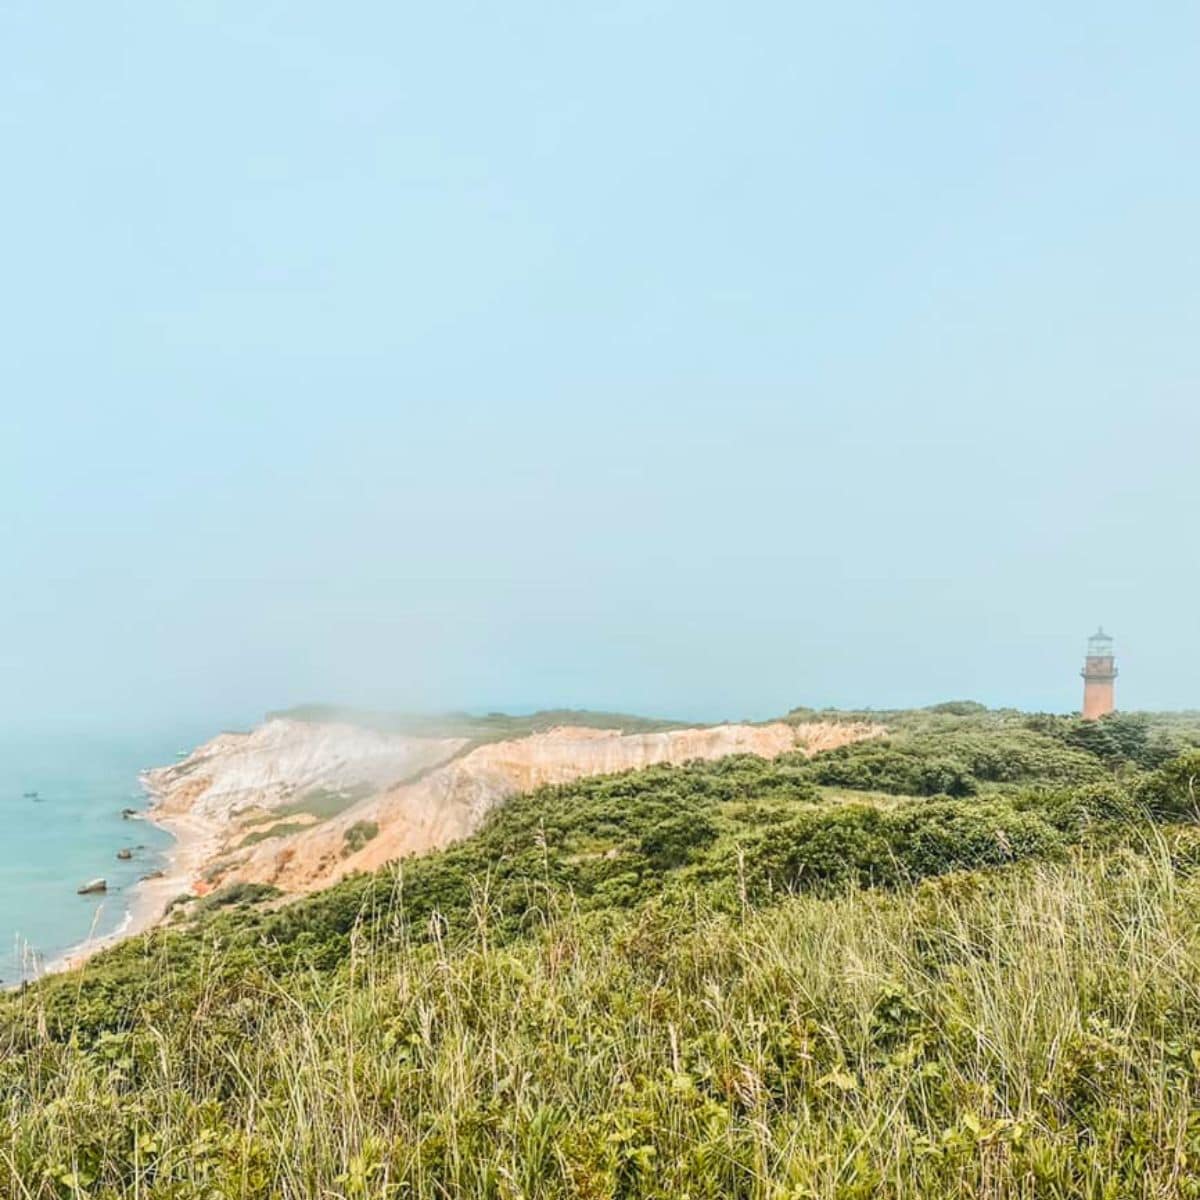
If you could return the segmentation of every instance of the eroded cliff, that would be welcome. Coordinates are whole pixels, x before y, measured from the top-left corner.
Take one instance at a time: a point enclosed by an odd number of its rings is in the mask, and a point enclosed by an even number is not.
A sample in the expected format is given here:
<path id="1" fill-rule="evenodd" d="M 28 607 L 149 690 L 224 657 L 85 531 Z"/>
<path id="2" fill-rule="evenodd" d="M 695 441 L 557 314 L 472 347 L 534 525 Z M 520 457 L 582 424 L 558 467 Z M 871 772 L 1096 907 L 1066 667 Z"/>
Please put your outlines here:
<path id="1" fill-rule="evenodd" d="M 289 893 L 322 888 L 353 871 L 374 869 L 389 861 L 440 847 L 472 833 L 493 805 L 538 786 L 652 765 L 749 753 L 769 758 L 797 749 L 810 754 L 882 733 L 877 725 L 836 723 L 725 725 L 646 732 L 566 726 L 473 747 L 463 738 L 416 737 L 366 730 L 348 724 L 271 720 L 250 734 L 221 734 L 176 765 L 147 772 L 144 780 L 155 801 L 155 815 L 182 835 L 202 825 L 207 840 L 190 885 L 197 893 L 234 882 L 270 883 Z"/>

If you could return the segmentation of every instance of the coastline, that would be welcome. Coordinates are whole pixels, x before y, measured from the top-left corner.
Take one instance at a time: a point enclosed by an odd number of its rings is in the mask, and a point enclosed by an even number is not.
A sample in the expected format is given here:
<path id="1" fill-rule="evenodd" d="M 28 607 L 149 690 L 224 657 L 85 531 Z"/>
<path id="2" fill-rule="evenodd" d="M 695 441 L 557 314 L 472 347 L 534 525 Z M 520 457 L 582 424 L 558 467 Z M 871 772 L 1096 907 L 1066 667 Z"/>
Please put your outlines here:
<path id="1" fill-rule="evenodd" d="M 277 718 L 246 734 L 220 734 L 168 766 L 144 769 L 138 777 L 146 807 L 126 814 L 168 833 L 172 843 L 144 860 L 156 877 L 134 880 L 137 869 L 121 871 L 103 909 L 98 910 L 88 935 L 26 975 L 33 978 L 78 969 L 98 953 L 162 924 L 174 899 L 199 895 L 225 883 L 271 883 L 288 896 L 330 885 L 351 871 L 372 871 L 395 859 L 426 852 L 472 834 L 490 808 L 537 786 L 661 763 L 720 758 L 733 753 L 753 753 L 768 759 L 797 748 L 808 754 L 880 734 L 883 727 L 864 723 L 738 724 L 632 733 L 590 725 L 561 726 L 472 747 L 464 739 L 391 737 L 342 725 L 317 725 Z M 349 847 L 349 832 L 367 822 L 373 830 L 365 844 Z M 101 911 L 116 917 L 116 929 L 98 933 Z"/>
<path id="2" fill-rule="evenodd" d="M 174 840 L 164 853 L 165 859 L 160 876 L 139 881 L 129 891 L 125 917 L 116 929 L 99 937 L 89 936 L 46 964 L 40 975 L 44 976 L 78 969 L 96 954 L 161 923 L 172 900 L 184 893 L 193 894 L 196 881 L 205 863 L 210 861 L 218 843 L 218 827 L 191 814 L 166 814 L 156 811 L 156 800 L 147 811 L 137 817 L 167 832 Z"/>

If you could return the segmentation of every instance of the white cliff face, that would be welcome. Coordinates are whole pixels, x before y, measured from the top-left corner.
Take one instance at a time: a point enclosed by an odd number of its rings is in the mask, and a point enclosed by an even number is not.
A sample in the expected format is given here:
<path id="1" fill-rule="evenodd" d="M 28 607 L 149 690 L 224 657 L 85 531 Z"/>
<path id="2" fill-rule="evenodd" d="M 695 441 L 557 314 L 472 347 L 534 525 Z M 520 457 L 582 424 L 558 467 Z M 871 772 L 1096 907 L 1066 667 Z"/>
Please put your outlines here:
<path id="1" fill-rule="evenodd" d="M 209 741 L 177 764 L 144 772 L 142 781 L 155 800 L 157 813 L 166 816 L 185 812 L 214 821 L 235 822 L 238 815 L 249 810 L 268 810 L 302 801 L 305 795 L 319 789 L 335 792 L 350 789 L 376 791 L 411 777 L 454 756 L 466 744 L 463 739 L 417 738 L 365 729 L 342 723 L 314 723 L 274 718 L 248 734 L 224 733 Z"/>
<path id="2" fill-rule="evenodd" d="M 881 726 L 826 723 L 715 726 L 646 733 L 569 726 L 470 748 L 463 738 L 422 738 L 376 732 L 341 723 L 320 723 L 275 719 L 249 734 L 223 734 L 175 765 L 147 772 L 144 779 L 156 802 L 155 814 L 179 832 L 202 827 L 207 842 L 196 863 L 193 891 L 234 882 L 269 882 L 288 892 L 314 891 L 354 871 L 375 869 L 389 861 L 438 848 L 473 833 L 494 805 L 539 786 L 648 766 L 750 753 L 769 758 L 795 750 L 811 754 L 883 733 Z M 334 814 L 305 811 L 305 802 L 316 796 L 342 795 L 347 806 Z"/>

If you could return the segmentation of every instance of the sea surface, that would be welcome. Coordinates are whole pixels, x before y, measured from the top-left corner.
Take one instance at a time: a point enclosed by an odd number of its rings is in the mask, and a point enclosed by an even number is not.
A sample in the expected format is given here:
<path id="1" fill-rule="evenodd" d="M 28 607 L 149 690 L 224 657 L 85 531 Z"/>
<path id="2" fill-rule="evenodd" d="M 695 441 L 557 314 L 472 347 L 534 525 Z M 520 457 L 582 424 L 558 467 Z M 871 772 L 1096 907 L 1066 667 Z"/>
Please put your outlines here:
<path id="1" fill-rule="evenodd" d="M 143 875 L 160 867 L 172 837 L 144 820 L 123 819 L 123 808 L 145 809 L 148 800 L 137 783 L 142 768 L 174 762 L 179 750 L 194 743 L 164 736 L 22 736 L 0 733 L 0 986 L 8 986 L 37 973 L 41 966 L 92 936 L 102 936 L 118 929 L 126 919 L 132 889 Z M 79 896 L 76 888 L 98 876 L 107 879 L 108 891 L 105 895 Z M 134 851 L 131 861 L 119 861 L 115 855 L 124 847 Z"/>

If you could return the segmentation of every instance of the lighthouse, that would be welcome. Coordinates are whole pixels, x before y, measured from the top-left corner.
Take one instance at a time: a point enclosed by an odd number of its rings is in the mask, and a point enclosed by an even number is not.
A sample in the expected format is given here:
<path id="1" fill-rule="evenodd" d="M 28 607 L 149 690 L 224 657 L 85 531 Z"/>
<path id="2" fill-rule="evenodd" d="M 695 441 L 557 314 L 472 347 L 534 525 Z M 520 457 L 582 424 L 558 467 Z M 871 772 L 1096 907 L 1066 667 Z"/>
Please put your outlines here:
<path id="1" fill-rule="evenodd" d="M 1118 673 L 1114 663 L 1113 640 L 1101 627 L 1088 641 L 1085 664 L 1081 672 L 1084 682 L 1083 719 L 1094 720 L 1113 712 L 1115 708 L 1115 680 Z"/>

